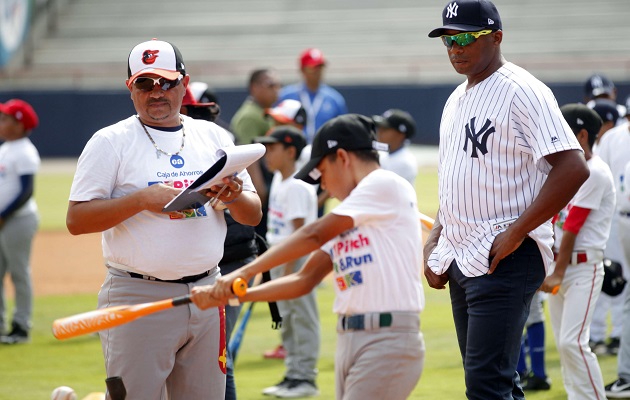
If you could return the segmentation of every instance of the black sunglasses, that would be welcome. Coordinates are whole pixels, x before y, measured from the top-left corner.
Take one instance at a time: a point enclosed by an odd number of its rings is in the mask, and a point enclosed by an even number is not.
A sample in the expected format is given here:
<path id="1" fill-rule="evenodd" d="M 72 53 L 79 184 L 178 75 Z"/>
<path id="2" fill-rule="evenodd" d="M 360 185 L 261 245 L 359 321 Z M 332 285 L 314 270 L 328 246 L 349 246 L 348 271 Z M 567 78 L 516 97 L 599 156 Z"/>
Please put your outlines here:
<path id="1" fill-rule="evenodd" d="M 142 91 L 149 92 L 153 90 L 157 84 L 161 89 L 165 91 L 173 88 L 178 86 L 182 81 L 183 77 L 181 74 L 177 79 L 173 80 L 168 80 L 162 77 L 157 78 L 142 76 L 137 78 L 133 81 L 133 85 L 138 89 Z"/>

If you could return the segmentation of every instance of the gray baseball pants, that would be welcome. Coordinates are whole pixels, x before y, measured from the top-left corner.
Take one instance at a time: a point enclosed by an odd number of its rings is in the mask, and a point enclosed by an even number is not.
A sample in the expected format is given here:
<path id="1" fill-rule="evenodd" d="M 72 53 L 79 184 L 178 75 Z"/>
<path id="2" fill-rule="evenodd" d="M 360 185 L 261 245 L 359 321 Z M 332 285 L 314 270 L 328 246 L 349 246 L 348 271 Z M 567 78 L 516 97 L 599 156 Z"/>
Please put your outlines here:
<path id="1" fill-rule="evenodd" d="M 425 346 L 422 333 L 420 331 L 420 319 L 418 313 L 392 312 L 391 326 L 378 328 L 378 317 L 376 313 L 365 314 L 365 326 L 360 330 L 344 329 L 341 315 L 337 327 L 338 336 L 335 360 L 336 400 L 361 400 L 372 399 L 405 400 L 409 397 L 419 380 L 424 367 Z"/>
<path id="2" fill-rule="evenodd" d="M 320 325 L 315 288 L 310 293 L 295 299 L 277 302 L 282 321 L 281 333 L 283 345 L 288 353 L 285 359 L 286 378 L 315 381 L 317 374 L 317 365 L 320 349 Z M 283 275 L 284 266 L 273 268 L 270 272 L 273 280 Z M 307 258 L 303 257 L 295 262 L 294 273 L 301 268 Z"/>
<path id="3" fill-rule="evenodd" d="M 27 331 L 31 328 L 32 304 L 33 298 L 30 261 L 32 242 L 39 225 L 39 216 L 35 213 L 11 217 L 6 220 L 4 225 L 0 230 L 0 328 L 4 327 L 5 307 L 5 300 L 3 282 L 5 274 L 10 274 L 15 291 L 15 308 L 12 321 Z"/>

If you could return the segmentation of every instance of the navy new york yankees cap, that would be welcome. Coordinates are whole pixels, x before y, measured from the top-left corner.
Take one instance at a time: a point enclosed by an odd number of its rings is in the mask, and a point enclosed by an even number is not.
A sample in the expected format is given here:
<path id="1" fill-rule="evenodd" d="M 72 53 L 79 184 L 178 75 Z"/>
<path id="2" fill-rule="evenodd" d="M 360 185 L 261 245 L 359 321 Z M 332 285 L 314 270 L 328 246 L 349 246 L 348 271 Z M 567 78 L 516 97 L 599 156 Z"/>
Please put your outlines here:
<path id="1" fill-rule="evenodd" d="M 497 30 L 502 30 L 502 25 L 499 13 L 495 5 L 491 2 L 487 0 L 455 0 L 448 3 L 445 7 L 442 14 L 443 26 L 433 30 L 427 35 L 430 37 L 439 37 L 443 35 L 445 30 L 454 30 L 468 32 L 474 32 L 486 29 Z"/>
<path id="2" fill-rule="evenodd" d="M 613 95 L 615 91 L 615 86 L 613 82 L 607 77 L 601 74 L 594 74 L 589 77 L 584 86 L 585 95 L 589 98 L 594 98 L 605 94 L 609 95 Z"/>
<path id="3" fill-rule="evenodd" d="M 321 161 L 326 155 L 336 153 L 337 149 L 342 149 L 350 151 L 355 150 L 371 150 L 369 149 L 388 151 L 388 145 L 376 141 L 375 123 L 371 118 L 358 114 L 345 114 L 330 120 L 320 127 L 315 136 L 313 141 L 310 159 L 295 175 L 295 178 L 300 179 L 310 184 L 314 184 L 319 183 L 321 174 L 317 167 Z"/>

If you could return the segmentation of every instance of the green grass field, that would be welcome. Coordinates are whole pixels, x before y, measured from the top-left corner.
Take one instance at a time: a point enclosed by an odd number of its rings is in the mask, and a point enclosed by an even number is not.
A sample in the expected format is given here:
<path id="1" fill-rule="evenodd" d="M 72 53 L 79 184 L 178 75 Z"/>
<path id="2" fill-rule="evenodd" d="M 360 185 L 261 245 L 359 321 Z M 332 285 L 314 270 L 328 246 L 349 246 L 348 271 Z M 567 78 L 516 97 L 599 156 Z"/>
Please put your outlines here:
<path id="1" fill-rule="evenodd" d="M 59 342 L 52 335 L 50 329 L 53 319 L 94 309 L 96 302 L 96 293 L 88 295 L 39 297 L 35 299 L 34 325 L 31 344 L 0 347 L 0 400 L 39 400 L 48 399 L 53 388 L 63 385 L 74 387 L 80 399 L 91 392 L 105 391 L 105 376 L 99 340 L 94 336 L 86 336 Z M 423 375 L 411 398 L 445 400 L 465 398 L 461 361 L 457 347 L 447 291 L 437 291 L 425 287 L 426 308 L 422 315 L 422 326 L 427 350 Z M 279 344 L 279 333 L 270 329 L 271 321 L 266 304 L 257 304 L 236 363 L 236 377 L 239 399 L 243 400 L 268 398 L 260 394 L 261 389 L 280 380 L 284 369 L 281 361 L 262 359 L 262 352 Z M 332 284 L 327 282 L 318 289 L 322 330 L 322 345 L 317 382 L 321 392 L 320 399 L 334 399 L 334 379 L 335 317 L 331 312 L 334 295 Z M 61 174 L 43 174 L 38 175 L 36 196 L 40 209 L 43 229 L 65 229 L 64 220 L 71 177 Z M 561 381 L 559 362 L 550 327 L 547 329 L 547 371 L 553 382 L 551 391 L 528 394 L 528 399 L 543 400 L 567 399 Z M 421 212 L 434 217 L 437 208 L 437 181 L 435 169 L 422 169 L 416 184 Z M 616 358 L 603 356 L 600 360 L 605 382 L 616 379 Z"/>

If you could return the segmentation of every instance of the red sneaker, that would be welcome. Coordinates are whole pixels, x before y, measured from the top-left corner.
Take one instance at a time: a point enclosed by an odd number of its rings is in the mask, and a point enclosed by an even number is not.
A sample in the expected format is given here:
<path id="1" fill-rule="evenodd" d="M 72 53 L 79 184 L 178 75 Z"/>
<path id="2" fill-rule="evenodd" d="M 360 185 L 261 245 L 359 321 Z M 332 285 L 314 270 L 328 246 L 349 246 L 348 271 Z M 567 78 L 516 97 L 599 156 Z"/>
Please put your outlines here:
<path id="1" fill-rule="evenodd" d="M 262 354 L 265 359 L 284 359 L 286 356 L 286 352 L 285 348 L 281 345 L 278 345 L 275 349 L 266 351 Z"/>

